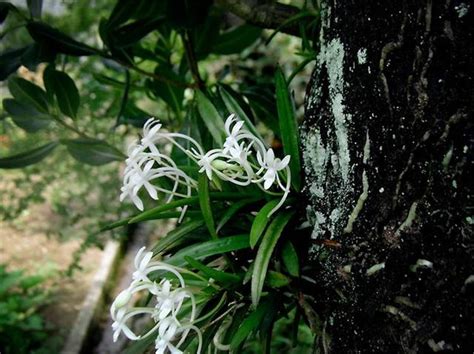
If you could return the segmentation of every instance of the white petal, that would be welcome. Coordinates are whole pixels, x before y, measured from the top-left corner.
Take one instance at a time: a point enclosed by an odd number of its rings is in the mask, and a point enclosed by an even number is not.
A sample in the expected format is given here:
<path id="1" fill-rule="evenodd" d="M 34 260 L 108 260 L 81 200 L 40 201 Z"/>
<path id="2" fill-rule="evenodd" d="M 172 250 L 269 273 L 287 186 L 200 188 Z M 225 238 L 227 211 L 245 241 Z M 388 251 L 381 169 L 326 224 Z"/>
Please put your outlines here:
<path id="1" fill-rule="evenodd" d="M 136 255 L 134 259 L 134 265 L 136 269 L 139 269 L 142 257 L 142 255 L 146 248 L 144 245 L 142 248 L 140 248 Z"/>
<path id="2" fill-rule="evenodd" d="M 273 149 L 269 148 L 266 155 L 266 163 L 269 165 L 273 163 L 275 157 Z"/>
<path id="3" fill-rule="evenodd" d="M 158 200 L 158 195 L 156 190 L 152 184 L 148 182 L 147 182 L 145 183 L 144 184 L 145 188 L 149 194 L 152 199 L 157 200 Z"/>
<path id="4" fill-rule="evenodd" d="M 267 190 L 272 186 L 273 182 L 273 180 L 271 179 L 266 179 L 264 183 L 264 189 Z"/>
<path id="5" fill-rule="evenodd" d="M 290 161 L 291 156 L 289 155 L 286 156 L 282 159 L 284 160 L 281 160 L 278 164 L 277 169 L 280 170 L 284 169 L 287 166 Z"/>
<path id="6" fill-rule="evenodd" d="M 144 270 L 145 270 L 148 264 L 152 258 L 153 256 L 153 252 L 147 252 L 144 256 L 140 263 L 139 267 L 140 267 L 139 269 L 143 271 Z"/>
<path id="7" fill-rule="evenodd" d="M 131 196 L 132 201 L 139 210 L 142 211 L 144 210 L 144 206 L 143 203 L 139 197 L 135 195 Z"/>
<path id="8" fill-rule="evenodd" d="M 237 121 L 237 122 L 234 126 L 232 130 L 232 131 L 231 135 L 235 136 L 235 134 L 236 136 L 242 127 L 244 123 L 243 121 Z"/>
<path id="9" fill-rule="evenodd" d="M 262 156 L 258 150 L 257 152 L 257 160 L 259 164 L 261 167 L 265 167 L 265 162 Z"/>

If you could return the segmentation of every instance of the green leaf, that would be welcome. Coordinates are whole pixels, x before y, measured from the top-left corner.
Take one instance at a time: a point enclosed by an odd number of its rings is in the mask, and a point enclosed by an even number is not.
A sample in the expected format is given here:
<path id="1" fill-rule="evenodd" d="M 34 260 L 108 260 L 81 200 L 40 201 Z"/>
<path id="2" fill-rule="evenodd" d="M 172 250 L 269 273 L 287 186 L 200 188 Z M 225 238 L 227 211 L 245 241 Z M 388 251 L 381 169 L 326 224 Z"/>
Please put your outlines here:
<path id="1" fill-rule="evenodd" d="M 301 21 L 303 19 L 307 17 L 312 18 L 319 18 L 319 14 L 304 10 L 299 12 L 293 16 L 284 21 L 281 25 L 279 25 L 266 41 L 265 43 L 267 44 L 271 42 L 271 41 L 277 33 L 281 31 L 281 29 L 297 21 Z"/>
<path id="2" fill-rule="evenodd" d="M 255 259 L 251 285 L 251 292 L 252 302 L 254 306 L 257 306 L 260 300 L 261 295 L 271 256 L 279 238 L 281 235 L 285 227 L 295 212 L 293 211 L 287 211 L 278 214 L 269 226 L 265 233 Z"/>
<path id="3" fill-rule="evenodd" d="M 253 44 L 260 36 L 262 32 L 262 29 L 248 24 L 244 24 L 220 35 L 217 39 L 213 47 L 212 51 L 213 53 L 226 55 L 229 54 L 240 53 L 246 48 Z"/>
<path id="4" fill-rule="evenodd" d="M 38 111 L 42 113 L 48 113 L 48 104 L 46 92 L 36 85 L 24 79 L 17 77 L 10 77 L 8 81 L 8 87 L 12 95 L 16 100 L 25 104 L 34 107 Z"/>
<path id="5" fill-rule="evenodd" d="M 283 245 L 282 252 L 282 259 L 285 266 L 289 274 L 295 277 L 299 276 L 299 261 L 297 253 L 293 245 L 290 241 L 288 241 Z"/>
<path id="6" fill-rule="evenodd" d="M 234 335 L 231 341 L 230 345 L 232 351 L 236 350 L 243 341 L 249 336 L 251 332 L 255 331 L 261 323 L 264 318 L 271 310 L 274 305 L 274 301 L 270 300 L 262 302 L 261 304 L 256 307 L 255 311 L 250 314 L 242 323 Z"/>
<path id="7" fill-rule="evenodd" d="M 222 228 L 239 210 L 252 203 L 253 203 L 261 198 L 259 197 L 255 197 L 257 198 L 244 199 L 230 205 L 230 206 L 223 215 L 217 227 L 216 232 L 219 232 Z"/>
<path id="8" fill-rule="evenodd" d="M 5 2 L 0 2 L 0 24 L 2 24 L 4 22 L 10 11 L 11 10 L 16 10 L 16 9 L 12 4 Z"/>
<path id="9" fill-rule="evenodd" d="M 92 139 L 79 138 L 81 139 L 67 140 L 63 140 L 62 143 L 66 145 L 69 152 L 75 159 L 86 164 L 97 166 L 106 164 L 115 161 L 122 161 L 125 157 L 122 153 L 115 148 L 111 146 L 104 141 Z"/>
<path id="10" fill-rule="evenodd" d="M 147 80 L 147 85 L 154 94 L 158 97 L 162 99 L 165 103 L 169 105 L 172 110 L 179 116 L 181 115 L 182 107 L 184 96 L 184 87 L 177 87 L 177 86 L 167 82 Z M 172 82 L 182 83 L 185 86 L 185 81 L 180 76 L 175 73 L 170 65 L 160 64 L 155 70 L 155 74 L 168 80 Z"/>
<path id="11" fill-rule="evenodd" d="M 266 285 L 271 288 L 278 288 L 283 287 L 288 285 L 291 281 L 288 277 L 283 274 L 279 272 L 273 271 L 269 271 L 267 274 L 265 281 L 265 285 Z"/>
<path id="12" fill-rule="evenodd" d="M 198 190 L 199 202 L 202 214 L 203 214 L 204 220 L 212 238 L 216 239 L 218 238 L 217 234 L 213 215 L 210 201 L 209 188 L 209 182 L 207 177 L 205 173 L 199 174 L 198 183 Z"/>
<path id="13" fill-rule="evenodd" d="M 69 36 L 50 26 L 39 22 L 29 22 L 26 27 L 29 33 L 34 40 L 40 43 L 46 43 L 52 46 L 57 52 L 74 56 L 86 56 L 99 53 L 96 49 L 79 42 Z"/>
<path id="14" fill-rule="evenodd" d="M 250 233 L 250 242 L 251 248 L 255 247 L 264 231 L 269 221 L 269 217 L 268 216 L 272 209 L 273 210 L 279 202 L 279 200 L 273 200 L 266 203 L 258 213 L 253 221 Z"/>
<path id="15" fill-rule="evenodd" d="M 291 172 L 292 182 L 293 187 L 298 191 L 300 190 L 301 180 L 301 167 L 299 147 L 299 135 L 296 118 L 285 78 L 282 71 L 279 67 L 276 71 L 275 76 L 277 107 L 282 141 L 285 154 L 292 156 L 289 164 Z"/>
<path id="16" fill-rule="evenodd" d="M 235 284 L 240 282 L 241 278 L 233 274 L 221 271 L 219 271 L 207 266 L 200 262 L 189 256 L 185 256 L 184 259 L 194 268 L 200 271 L 208 277 L 214 279 L 219 282 L 225 284 Z"/>
<path id="17" fill-rule="evenodd" d="M 157 29 L 159 25 L 163 22 L 164 16 L 154 18 L 140 19 L 136 21 L 126 24 L 120 27 L 115 29 L 109 33 L 109 40 L 111 40 L 115 48 L 124 48 L 132 46 L 146 36 L 151 32 Z"/>
<path id="18" fill-rule="evenodd" d="M 57 147 L 58 143 L 56 142 L 51 142 L 38 148 L 5 158 L 0 158 L 0 168 L 7 169 L 20 168 L 37 163 L 44 159 L 47 156 Z"/>
<path id="19" fill-rule="evenodd" d="M 66 73 L 55 70 L 53 67 L 49 66 L 44 73 L 44 82 L 48 93 L 55 95 L 59 108 L 63 114 L 74 119 L 77 118 L 77 114 L 80 103 L 80 98 L 78 90 L 73 80 Z"/>
<path id="20" fill-rule="evenodd" d="M 152 250 L 154 254 L 159 254 L 165 252 L 170 248 L 181 242 L 184 238 L 194 231 L 198 229 L 204 225 L 204 220 L 195 220 L 184 223 L 167 233 L 167 235 L 159 239 L 156 244 Z"/>
<path id="21" fill-rule="evenodd" d="M 150 220 L 154 220 L 158 215 L 164 211 L 171 210 L 183 206 L 195 204 L 199 203 L 199 197 L 191 197 L 187 198 L 181 199 L 164 204 L 143 212 L 131 218 L 129 221 L 130 224 Z"/>
<path id="22" fill-rule="evenodd" d="M 35 132 L 41 129 L 45 128 L 50 124 L 52 119 L 49 115 L 39 112 L 33 107 L 18 101 L 14 99 L 3 99 L 3 106 L 5 110 L 10 116 L 16 125 L 28 132 Z"/>
<path id="23" fill-rule="evenodd" d="M 280 129 L 279 125 L 275 99 L 275 89 L 273 84 L 262 84 L 246 88 L 242 92 L 248 101 L 250 106 L 258 118 L 278 136 L 280 136 Z"/>
<path id="24" fill-rule="evenodd" d="M 223 143 L 223 136 L 225 132 L 225 128 L 224 123 L 222 118 L 213 104 L 206 96 L 205 94 L 198 90 L 197 89 L 196 95 L 198 110 L 205 124 L 213 138 L 217 144 L 222 145 Z"/>
<path id="25" fill-rule="evenodd" d="M 254 135 L 264 142 L 264 140 L 261 136 L 252 122 L 244 111 L 233 97 L 229 93 L 223 86 L 219 87 L 219 92 L 226 107 L 229 113 L 235 113 L 240 119 L 244 121 L 247 129 Z"/>
<path id="26" fill-rule="evenodd" d="M 22 64 L 22 57 L 29 47 L 30 46 L 25 47 L 13 50 L 3 52 L 0 56 L 0 81 L 5 80 L 8 76 L 16 71 Z"/>
<path id="27" fill-rule="evenodd" d="M 204 259 L 211 256 L 218 255 L 223 255 L 224 253 L 244 249 L 249 247 L 248 239 L 248 235 L 236 235 L 208 241 L 192 245 L 181 250 L 170 258 L 166 260 L 166 263 L 177 266 L 182 267 L 186 265 L 185 257 L 188 256 L 198 260 Z"/>

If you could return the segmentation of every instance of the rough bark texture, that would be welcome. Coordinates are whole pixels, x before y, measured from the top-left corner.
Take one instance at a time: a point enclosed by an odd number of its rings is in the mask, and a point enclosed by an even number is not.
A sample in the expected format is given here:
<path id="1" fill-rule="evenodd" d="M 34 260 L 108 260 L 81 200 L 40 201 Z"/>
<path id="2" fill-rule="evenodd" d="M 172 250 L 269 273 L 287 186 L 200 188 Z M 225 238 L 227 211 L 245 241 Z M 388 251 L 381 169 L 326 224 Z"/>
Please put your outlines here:
<path id="1" fill-rule="evenodd" d="M 474 29 L 472 3 L 456 1 L 328 1 L 322 7 L 322 30 L 318 63 L 308 89 L 302 140 L 308 199 L 308 215 L 313 224 L 312 273 L 317 285 L 312 290 L 314 308 L 320 314 L 323 331 L 320 344 L 334 353 L 380 353 L 450 351 L 461 353 L 473 353 L 474 307 L 474 273 L 472 225 L 472 140 Z"/>

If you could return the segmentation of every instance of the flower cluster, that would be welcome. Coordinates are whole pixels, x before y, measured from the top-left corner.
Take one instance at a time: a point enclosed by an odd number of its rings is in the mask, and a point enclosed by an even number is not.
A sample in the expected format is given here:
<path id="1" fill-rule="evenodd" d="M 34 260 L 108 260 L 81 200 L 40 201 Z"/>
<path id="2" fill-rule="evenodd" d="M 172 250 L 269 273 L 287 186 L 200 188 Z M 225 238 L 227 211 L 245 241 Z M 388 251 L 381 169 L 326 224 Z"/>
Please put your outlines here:
<path id="1" fill-rule="evenodd" d="M 119 294 L 111 306 L 111 316 L 114 321 L 112 325 L 114 332 L 113 338 L 115 342 L 122 332 L 129 340 L 137 340 L 156 334 L 155 347 L 157 354 L 162 354 L 168 351 L 174 354 L 182 353 L 179 347 L 183 344 L 191 330 L 196 332 L 198 339 L 198 354 L 201 350 L 201 331 L 193 324 L 196 319 L 196 304 L 193 294 L 186 289 L 184 279 L 176 268 L 162 262 L 152 261 L 153 252 L 145 252 L 145 246 L 139 250 L 135 258 L 135 270 L 130 286 Z M 135 334 L 127 323 L 133 316 L 148 316 L 155 325 L 141 336 Z M 150 303 L 151 307 L 132 307 L 134 295 L 141 292 L 147 292 L 152 299 Z M 149 279 L 151 273 L 170 273 L 180 285 L 174 288 L 172 281 L 165 277 L 158 283 Z"/>
<path id="2" fill-rule="evenodd" d="M 196 181 L 179 169 L 173 160 L 161 152 L 158 147 L 158 142 L 170 143 L 179 149 L 198 165 L 200 173 L 205 173 L 210 180 L 216 178 L 242 186 L 255 184 L 268 193 L 273 193 L 269 190 L 275 185 L 283 192 L 281 200 L 269 215 L 275 212 L 285 201 L 290 190 L 290 176 L 288 165 L 291 156 L 287 156 L 282 159 L 276 158 L 273 150 L 265 147 L 263 141 L 245 128 L 244 123 L 233 114 L 227 118 L 225 125 L 226 138 L 222 147 L 210 150 L 206 152 L 196 140 L 184 134 L 164 132 L 161 129 L 162 125 L 153 118 L 149 119 L 144 126 L 141 142 L 130 147 L 125 170 L 122 189 L 121 202 L 128 196 L 139 209 L 143 211 L 143 203 L 138 194 L 139 190 L 144 188 L 152 199 L 158 199 L 158 191 L 168 195 L 167 203 L 174 197 L 189 197 L 193 188 L 197 185 Z M 161 178 L 166 178 L 172 181 L 173 189 L 167 189 L 160 187 L 156 181 Z M 183 147 L 177 140 L 182 140 L 186 142 L 187 148 Z M 185 193 L 177 191 L 181 185 L 185 187 Z M 284 177 L 279 176 L 282 171 Z"/>

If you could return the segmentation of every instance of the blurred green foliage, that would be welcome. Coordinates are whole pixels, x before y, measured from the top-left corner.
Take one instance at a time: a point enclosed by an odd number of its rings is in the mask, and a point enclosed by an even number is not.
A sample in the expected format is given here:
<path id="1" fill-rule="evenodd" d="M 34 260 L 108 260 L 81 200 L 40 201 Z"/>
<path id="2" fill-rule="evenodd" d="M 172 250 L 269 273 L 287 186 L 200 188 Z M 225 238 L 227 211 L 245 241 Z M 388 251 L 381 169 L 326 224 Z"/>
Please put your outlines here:
<path id="1" fill-rule="evenodd" d="M 32 275 L 26 275 L 21 271 L 7 271 L 5 264 L 0 266 L 0 349 L 4 354 L 43 353 L 51 353 L 59 350 L 62 342 L 58 336 L 52 335 L 53 328 L 48 324 L 40 314 L 39 310 L 52 300 L 43 283 L 51 276 L 51 272 L 47 271 Z"/>

